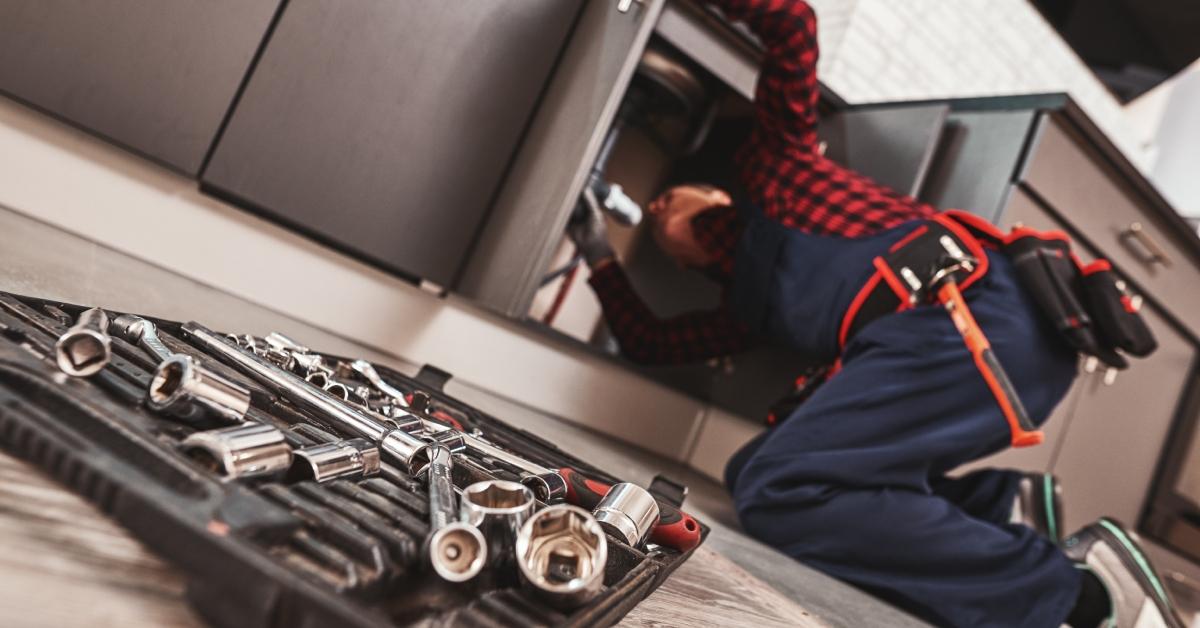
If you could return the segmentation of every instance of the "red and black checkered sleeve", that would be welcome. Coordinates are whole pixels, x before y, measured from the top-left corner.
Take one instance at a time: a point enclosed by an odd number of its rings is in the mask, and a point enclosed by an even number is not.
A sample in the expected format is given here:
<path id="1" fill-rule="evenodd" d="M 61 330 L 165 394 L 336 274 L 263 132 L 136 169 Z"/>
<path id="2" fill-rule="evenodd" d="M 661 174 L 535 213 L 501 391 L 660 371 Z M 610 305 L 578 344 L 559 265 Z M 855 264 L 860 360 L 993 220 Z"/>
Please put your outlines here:
<path id="1" fill-rule="evenodd" d="M 800 0 L 718 0 L 713 3 L 731 20 L 743 22 L 758 36 L 764 47 L 764 55 L 755 93 L 756 121 L 753 143 L 764 148 L 770 147 L 777 151 L 784 150 L 787 145 L 816 146 L 817 107 L 819 95 L 816 67 L 818 58 L 817 27 L 816 15 L 808 3 Z"/>
<path id="2" fill-rule="evenodd" d="M 713 310 L 692 312 L 664 319 L 658 318 L 638 295 L 618 263 L 611 263 L 593 272 L 589 282 L 597 294 L 606 320 L 624 355 L 631 360 L 643 364 L 686 364 L 742 352 L 748 346 L 748 333 L 733 313 L 723 308 Z"/>
<path id="3" fill-rule="evenodd" d="M 896 192 L 822 156 L 816 131 L 819 88 L 817 77 L 817 17 L 808 3 L 801 0 L 718 0 L 714 3 L 732 20 L 745 22 L 760 38 L 766 50 L 755 94 L 756 126 L 738 154 L 741 181 L 766 216 L 805 233 L 846 237 L 865 237 L 913 219 L 930 217 L 937 211 L 932 207 Z"/>

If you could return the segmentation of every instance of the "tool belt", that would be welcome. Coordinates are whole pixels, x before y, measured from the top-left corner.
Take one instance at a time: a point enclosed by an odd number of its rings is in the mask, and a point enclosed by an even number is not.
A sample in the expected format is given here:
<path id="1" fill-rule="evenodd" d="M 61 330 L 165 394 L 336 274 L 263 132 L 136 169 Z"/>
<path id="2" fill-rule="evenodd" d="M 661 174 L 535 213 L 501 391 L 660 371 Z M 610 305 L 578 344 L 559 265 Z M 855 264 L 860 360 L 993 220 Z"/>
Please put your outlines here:
<path id="1" fill-rule="evenodd" d="M 1060 231 L 1043 232 L 1019 226 L 1006 234 L 987 221 L 969 213 L 953 210 L 933 217 L 890 248 L 887 254 L 873 259 L 874 273 L 855 296 L 843 317 L 838 338 L 841 349 L 862 329 L 879 318 L 929 302 L 931 289 L 949 272 L 960 290 L 965 290 L 986 274 L 989 268 L 987 250 L 1001 251 L 1012 261 L 1020 282 L 1070 346 L 1119 370 L 1130 365 L 1124 354 L 1145 358 L 1158 347 L 1154 336 L 1139 313 L 1141 298 L 1130 293 L 1125 283 L 1116 276 L 1109 261 L 1100 259 L 1086 265 L 1071 251 L 1069 238 Z M 773 425 L 790 414 L 841 366 L 839 362 L 826 369 L 816 369 L 797 379 L 797 389 L 772 406 L 767 423 Z"/>
<path id="2" fill-rule="evenodd" d="M 922 293 L 936 272 L 964 255 L 976 261 L 973 270 L 955 270 L 960 289 L 965 290 L 988 271 L 986 249 L 1003 252 L 1013 262 L 1019 281 L 1068 343 L 1082 353 L 1098 358 L 1113 368 L 1124 369 L 1130 364 L 1122 353 L 1143 358 L 1158 348 L 1154 336 L 1139 313 L 1141 298 L 1130 293 L 1125 283 L 1116 276 L 1109 261 L 1100 259 L 1086 265 L 1071 251 L 1069 236 L 1060 231 L 1037 231 L 1020 225 L 1006 234 L 987 221 L 970 213 L 952 210 L 936 216 L 892 247 L 886 255 L 874 259 L 876 271 L 848 308 L 841 326 L 841 347 L 868 323 L 888 314 L 904 310 L 924 302 Z"/>

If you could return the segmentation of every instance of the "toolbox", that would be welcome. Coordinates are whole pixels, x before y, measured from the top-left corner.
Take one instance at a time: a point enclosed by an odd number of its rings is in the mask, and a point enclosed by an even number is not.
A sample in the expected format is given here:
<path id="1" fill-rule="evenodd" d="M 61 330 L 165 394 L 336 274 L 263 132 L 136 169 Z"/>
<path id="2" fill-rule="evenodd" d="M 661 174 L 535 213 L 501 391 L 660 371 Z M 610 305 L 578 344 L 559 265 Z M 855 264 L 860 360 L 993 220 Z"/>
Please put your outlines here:
<path id="1" fill-rule="evenodd" d="M 249 627 L 436 625 L 602 626 L 615 623 L 661 584 L 696 549 L 652 542 L 632 545 L 609 532 L 601 591 L 582 605 L 568 608 L 549 603 L 511 573 L 489 569 L 467 582 L 450 582 L 433 573 L 427 553 L 430 513 L 426 482 L 384 459 L 375 475 L 321 480 L 279 473 L 253 477 L 230 477 L 180 445 L 191 435 L 227 426 L 212 417 L 186 421 L 151 410 L 146 397 L 158 363 L 148 352 L 116 335 L 111 337 L 111 357 L 102 369 L 89 377 L 67 377 L 55 363 L 55 344 L 87 307 L 0 293 L 0 448 L 34 465 L 91 502 L 188 577 L 188 602 L 211 625 Z M 612 485 L 621 481 L 532 434 L 515 428 L 444 393 L 449 374 L 429 366 L 412 378 L 375 364 L 376 372 L 387 384 L 409 396 L 422 395 L 424 413 L 514 455 L 552 470 L 567 469 L 588 478 L 589 486 Z M 169 351 L 186 356 L 251 393 L 245 422 L 276 427 L 290 448 L 300 449 L 350 438 L 307 410 L 202 349 L 177 322 L 149 318 Z M 453 484 L 459 489 L 482 480 L 521 480 L 515 473 L 484 458 L 453 465 Z M 685 492 L 657 490 L 653 498 L 665 508 L 678 507 Z M 688 518 L 701 542 L 709 528 Z M 333 364 L 350 359 L 313 352 Z"/>

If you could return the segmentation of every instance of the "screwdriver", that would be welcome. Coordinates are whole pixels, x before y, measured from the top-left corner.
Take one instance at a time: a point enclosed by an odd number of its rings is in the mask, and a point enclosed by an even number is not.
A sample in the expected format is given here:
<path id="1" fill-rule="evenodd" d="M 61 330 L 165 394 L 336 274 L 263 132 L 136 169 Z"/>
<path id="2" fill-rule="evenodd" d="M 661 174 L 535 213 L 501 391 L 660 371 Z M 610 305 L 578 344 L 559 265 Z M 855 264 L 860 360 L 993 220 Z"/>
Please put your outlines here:
<path id="1" fill-rule="evenodd" d="M 698 546 L 701 540 L 701 526 L 692 516 L 670 504 L 656 499 L 659 506 L 659 519 L 652 529 L 649 539 L 653 543 L 672 548 L 681 552 L 686 552 Z M 588 477 L 572 468 L 565 467 L 558 470 L 567 485 L 566 498 L 569 503 L 592 511 L 611 488 L 610 484 Z"/>

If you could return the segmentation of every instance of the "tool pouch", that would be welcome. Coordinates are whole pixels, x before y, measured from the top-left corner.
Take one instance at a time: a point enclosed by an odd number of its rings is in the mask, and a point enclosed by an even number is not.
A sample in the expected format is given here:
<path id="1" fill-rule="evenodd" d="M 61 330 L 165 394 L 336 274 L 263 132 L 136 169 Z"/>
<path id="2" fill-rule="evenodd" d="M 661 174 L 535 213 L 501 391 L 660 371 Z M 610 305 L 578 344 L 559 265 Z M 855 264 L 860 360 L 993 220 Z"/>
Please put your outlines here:
<path id="1" fill-rule="evenodd" d="M 1128 368 L 1128 362 L 1116 349 L 1141 357 L 1153 351 L 1157 345 L 1150 331 L 1134 307 L 1132 299 L 1120 288 L 1107 260 L 1099 260 L 1085 268 L 1071 251 L 1068 237 L 1060 232 L 1041 232 L 1019 226 L 1003 240 L 1003 250 L 1013 263 L 1021 282 L 1069 344 L 1081 352 L 1098 358 L 1110 366 L 1120 369 Z"/>
<path id="2" fill-rule="evenodd" d="M 1104 343 L 1137 357 L 1146 357 L 1157 348 L 1157 342 L 1145 321 L 1139 313 L 1136 301 L 1125 289 L 1124 282 L 1118 279 L 1107 260 L 1097 260 L 1081 269 L 1083 291 L 1098 335 L 1103 339 Z"/>

